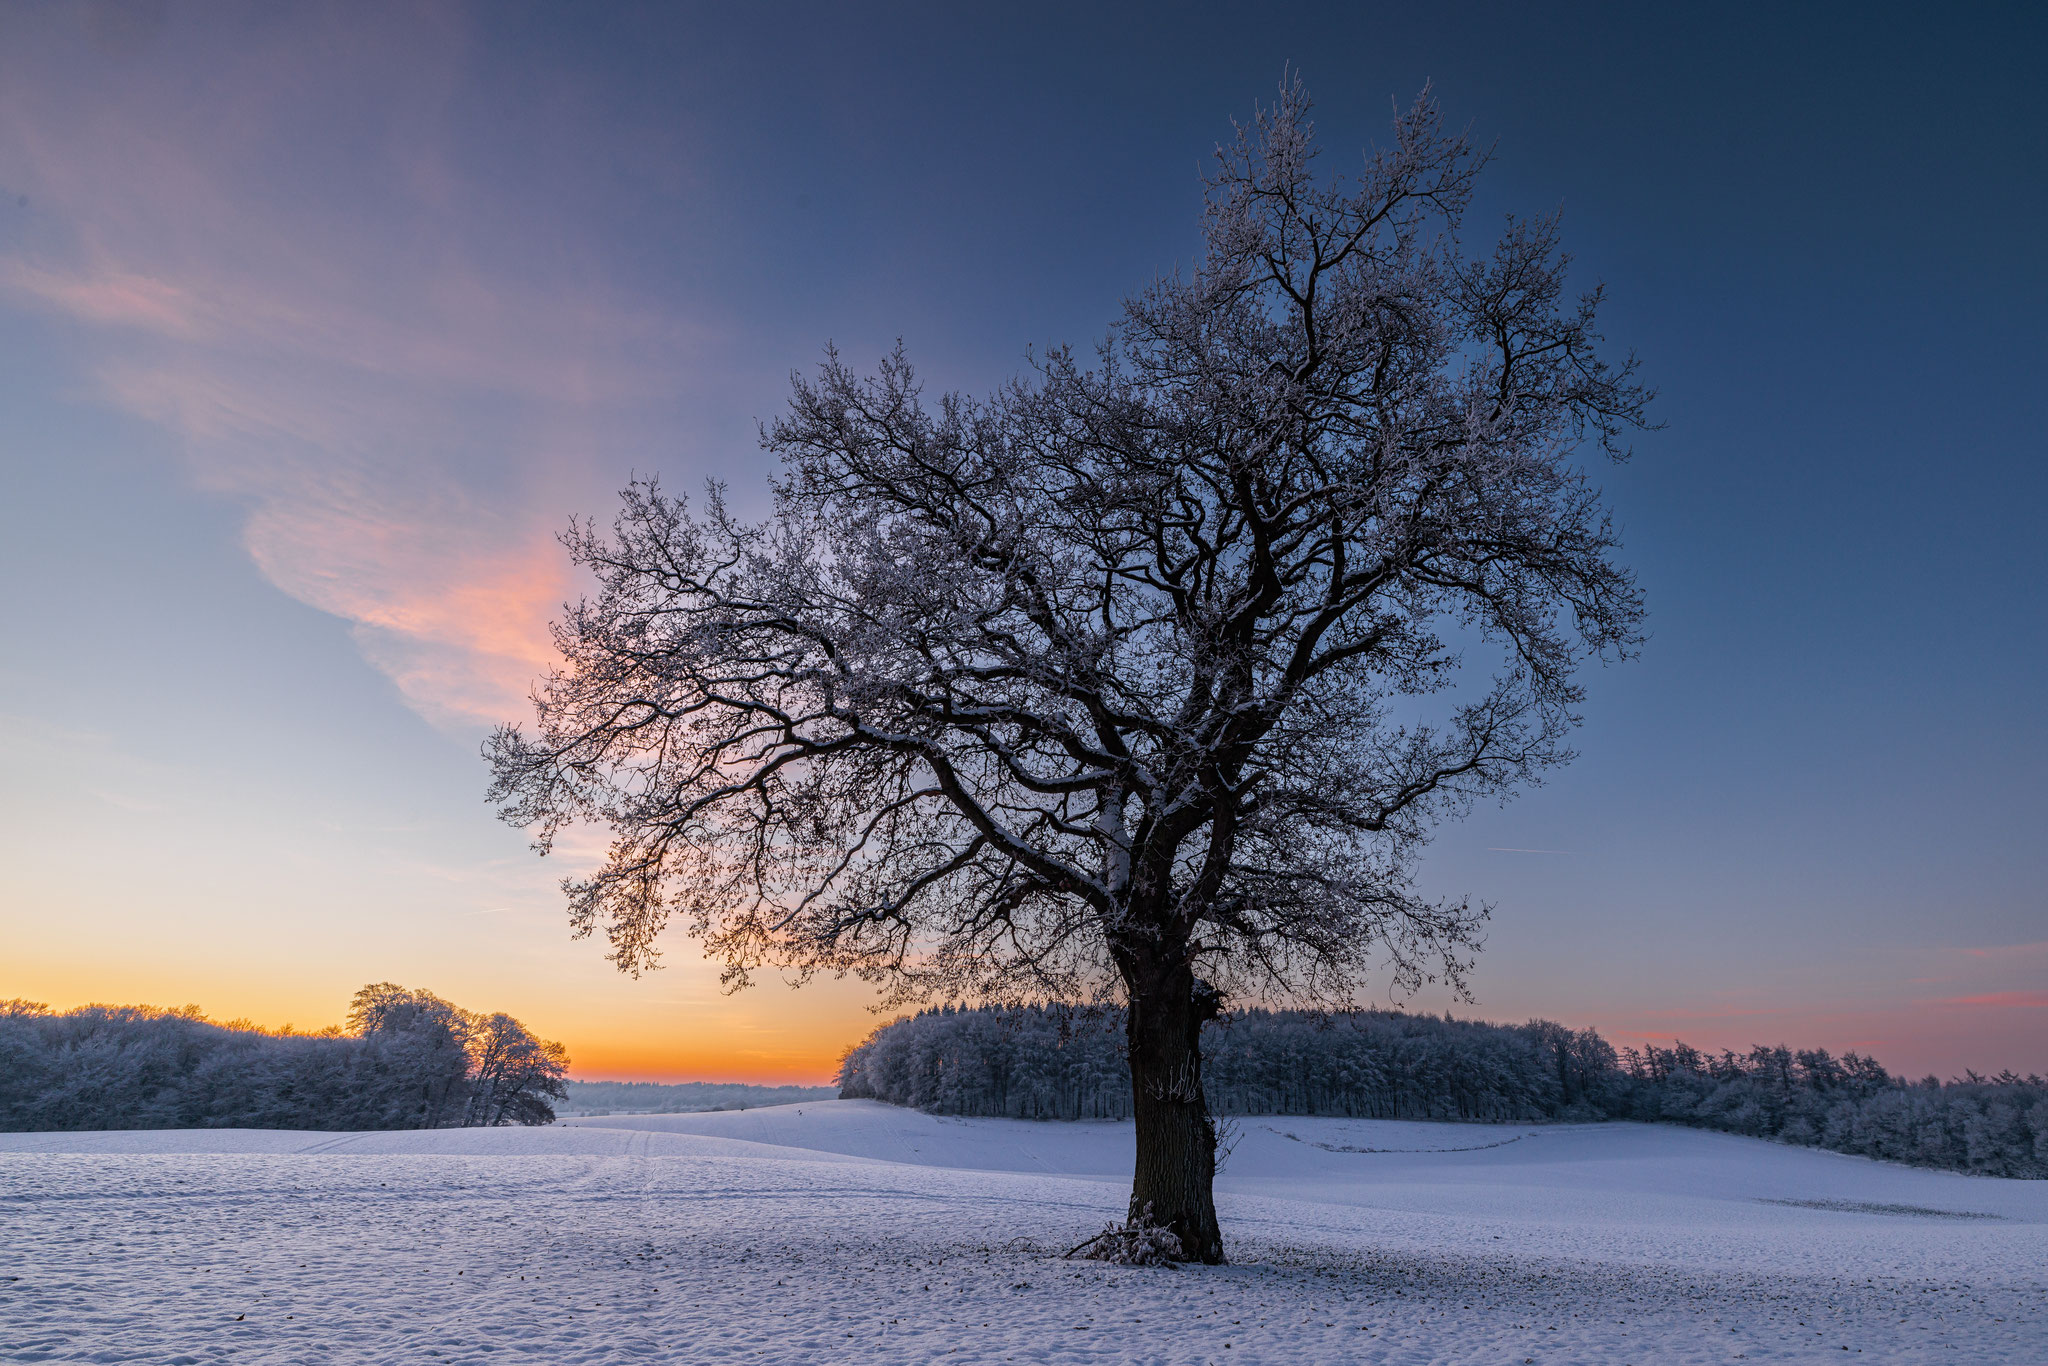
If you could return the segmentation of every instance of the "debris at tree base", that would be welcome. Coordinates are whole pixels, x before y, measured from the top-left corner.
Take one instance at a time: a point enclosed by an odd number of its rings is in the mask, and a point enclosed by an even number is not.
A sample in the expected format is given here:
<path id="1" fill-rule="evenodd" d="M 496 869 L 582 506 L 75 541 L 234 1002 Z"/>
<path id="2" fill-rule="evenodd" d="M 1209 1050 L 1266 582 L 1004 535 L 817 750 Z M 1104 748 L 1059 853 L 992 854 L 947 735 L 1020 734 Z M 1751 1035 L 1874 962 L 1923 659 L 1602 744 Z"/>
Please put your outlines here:
<path id="1" fill-rule="evenodd" d="M 1147 1203 L 1138 1216 L 1121 1223 L 1111 1222 L 1098 1234 L 1072 1249 L 1064 1256 L 1136 1266 L 1173 1266 L 1185 1258 L 1180 1239 L 1168 1227 L 1153 1220 L 1153 1205 Z"/>

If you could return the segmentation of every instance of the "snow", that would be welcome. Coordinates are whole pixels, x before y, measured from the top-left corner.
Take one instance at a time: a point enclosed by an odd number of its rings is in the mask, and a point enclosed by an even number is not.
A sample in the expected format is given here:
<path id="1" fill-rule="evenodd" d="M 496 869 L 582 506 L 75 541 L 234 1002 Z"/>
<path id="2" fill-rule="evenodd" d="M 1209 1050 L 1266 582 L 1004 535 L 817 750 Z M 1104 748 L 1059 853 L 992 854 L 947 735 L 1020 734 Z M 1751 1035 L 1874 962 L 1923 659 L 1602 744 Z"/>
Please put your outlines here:
<path id="1" fill-rule="evenodd" d="M 1132 1138 L 1129 1125 L 944 1119 L 867 1102 L 823 1101 L 740 1112 L 579 1118 L 548 1128 L 331 1135 L 239 1130 L 0 1135 L 0 1359 L 169 1362 L 820 1361 L 1444 1363 L 1935 1361 L 2048 1362 L 2048 1184 L 1973 1178 L 1663 1126 L 1488 1126 L 1293 1118 L 1247 1118 L 1218 1186 L 1231 1267 L 1158 1270 L 1064 1262 L 1058 1254 L 1122 1213 Z"/>

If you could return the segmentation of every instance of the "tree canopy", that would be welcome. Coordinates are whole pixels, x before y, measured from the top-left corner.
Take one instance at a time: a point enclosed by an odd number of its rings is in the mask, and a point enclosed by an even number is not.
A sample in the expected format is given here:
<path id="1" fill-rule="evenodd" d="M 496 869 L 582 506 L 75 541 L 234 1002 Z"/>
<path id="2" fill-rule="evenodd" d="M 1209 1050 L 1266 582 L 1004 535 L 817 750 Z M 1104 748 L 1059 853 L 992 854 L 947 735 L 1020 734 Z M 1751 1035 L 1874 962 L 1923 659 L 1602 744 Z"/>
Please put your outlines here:
<path id="1" fill-rule="evenodd" d="M 989 397 L 926 396 L 901 350 L 863 377 L 833 354 L 763 434 L 785 466 L 767 524 L 736 521 L 715 489 L 699 514 L 649 480 L 630 487 L 610 533 L 578 523 L 567 544 L 601 586 L 557 627 L 564 665 L 538 689 L 539 735 L 507 725 L 488 746 L 505 815 L 548 836 L 575 814 L 602 820 L 617 840 L 603 869 L 570 885 L 575 924 L 605 931 L 623 968 L 652 964 L 658 929 L 679 912 L 741 981 L 759 963 L 855 970 L 914 994 L 1071 990 L 1121 946 L 1167 939 L 1219 978 L 1237 970 L 1288 985 L 1347 982 L 1367 946 L 1395 952 L 1402 977 L 1454 966 L 1471 918 L 1410 896 L 1404 863 L 1434 816 L 1564 759 L 1578 659 L 1632 645 L 1642 609 L 1595 489 L 1567 457 L 1586 436 L 1614 454 L 1648 395 L 1597 351 L 1597 291 L 1567 301 L 1556 217 L 1512 221 L 1490 253 L 1465 257 L 1455 233 L 1483 159 L 1424 97 L 1353 175 L 1317 178 L 1306 94 L 1295 84 L 1217 157 L 1198 268 L 1140 291 L 1090 365 L 1061 348 Z M 1502 648 L 1491 682 L 1428 721 L 1410 703 L 1461 682 L 1462 647 L 1484 640 Z"/>
<path id="2" fill-rule="evenodd" d="M 783 466 L 766 523 L 737 520 L 715 486 L 697 511 L 648 480 L 630 486 L 609 532 L 578 522 L 566 542 L 599 587 L 555 628 L 563 663 L 536 689 L 537 734 L 507 724 L 485 746 L 503 816 L 549 842 L 565 820 L 588 817 L 613 834 L 604 865 L 565 884 L 576 930 L 604 932 L 622 969 L 648 967 L 662 927 L 679 916 L 740 985 L 760 966 L 859 973 L 897 998 L 1118 995 L 1126 999 L 1140 1132 L 1137 1210 L 1195 1211 L 1181 1241 L 1216 1260 L 1199 1083 L 1199 1027 L 1229 992 L 1343 999 L 1380 966 L 1398 988 L 1465 972 L 1481 912 L 1414 894 L 1411 864 L 1431 825 L 1478 796 L 1505 794 L 1566 757 L 1584 659 L 1629 652 L 1643 609 L 1580 449 L 1618 456 L 1649 402 L 1632 361 L 1602 358 L 1597 290 L 1569 298 L 1556 216 L 1509 220 L 1490 251 L 1467 252 L 1459 232 L 1484 157 L 1424 93 L 1350 172 L 1322 173 L 1305 90 L 1295 81 L 1216 155 L 1196 263 L 1137 292 L 1092 357 L 1055 347 L 987 396 L 927 395 L 901 347 L 864 376 L 832 352 L 761 435 Z M 1148 1190 L 1147 1157 L 1169 1153 L 1170 1189 Z"/>

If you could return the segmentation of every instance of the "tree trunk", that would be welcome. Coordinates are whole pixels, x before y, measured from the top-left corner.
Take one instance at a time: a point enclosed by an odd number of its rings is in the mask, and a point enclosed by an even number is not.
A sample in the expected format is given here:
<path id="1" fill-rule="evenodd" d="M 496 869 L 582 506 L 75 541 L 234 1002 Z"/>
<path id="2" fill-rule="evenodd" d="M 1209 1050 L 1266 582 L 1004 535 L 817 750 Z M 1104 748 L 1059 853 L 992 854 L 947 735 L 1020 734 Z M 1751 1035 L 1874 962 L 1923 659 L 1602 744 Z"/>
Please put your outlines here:
<path id="1" fill-rule="evenodd" d="M 1207 1112 L 1201 1081 L 1199 1038 L 1202 1022 L 1217 1015 L 1220 1003 L 1214 989 L 1194 977 L 1190 967 L 1179 965 L 1131 981 L 1127 1037 L 1136 1133 L 1136 1162 L 1128 1217 L 1138 1220 L 1150 1206 L 1150 1221 L 1171 1228 L 1188 1260 L 1220 1265 L 1225 1260 L 1214 1202 L 1215 1130 Z"/>

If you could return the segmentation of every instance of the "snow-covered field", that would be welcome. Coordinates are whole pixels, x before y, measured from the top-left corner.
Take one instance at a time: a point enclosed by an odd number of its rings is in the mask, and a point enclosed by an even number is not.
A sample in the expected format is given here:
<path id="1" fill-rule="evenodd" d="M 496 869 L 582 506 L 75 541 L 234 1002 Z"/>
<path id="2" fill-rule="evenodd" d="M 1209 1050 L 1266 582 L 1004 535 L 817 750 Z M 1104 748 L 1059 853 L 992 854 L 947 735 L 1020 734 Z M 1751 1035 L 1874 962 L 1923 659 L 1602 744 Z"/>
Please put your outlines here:
<path id="1" fill-rule="evenodd" d="M 0 1136 L 0 1360 L 203 1362 L 737 1361 L 1706 1363 L 1841 1360 L 2048 1363 L 2048 1184 L 1976 1179 L 1663 1126 L 1503 1127 L 1309 1119 L 1247 1119 L 1219 1186 L 1232 1267 L 1127 1270 L 1058 1257 L 1121 1210 L 1130 1157 L 1130 1126 L 942 1119 L 866 1102 L 832 1101 L 735 1113 L 587 1118 L 544 1129 L 361 1134 L 195 1131 Z"/>

